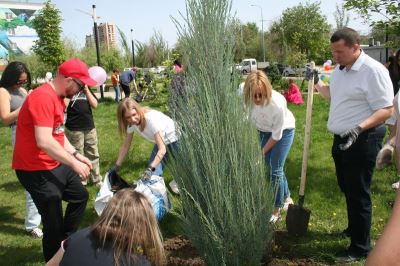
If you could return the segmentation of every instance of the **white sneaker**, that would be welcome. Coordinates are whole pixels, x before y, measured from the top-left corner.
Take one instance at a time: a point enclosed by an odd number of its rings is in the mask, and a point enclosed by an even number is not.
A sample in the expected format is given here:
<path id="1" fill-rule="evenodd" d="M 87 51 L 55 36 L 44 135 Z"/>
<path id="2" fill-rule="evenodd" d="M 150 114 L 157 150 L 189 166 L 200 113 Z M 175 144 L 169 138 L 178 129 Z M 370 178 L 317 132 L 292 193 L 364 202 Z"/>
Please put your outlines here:
<path id="1" fill-rule="evenodd" d="M 169 184 L 169 185 L 171 189 L 175 194 L 179 194 L 179 189 L 178 185 L 175 180 L 172 180 Z"/>
<path id="2" fill-rule="evenodd" d="M 26 231 L 34 238 L 41 238 L 43 237 L 43 233 L 41 229 L 37 227 L 38 228 L 35 228 L 29 231 Z"/>
<path id="3" fill-rule="evenodd" d="M 294 203 L 292 198 L 288 197 L 285 201 L 284 205 L 282 209 L 285 211 L 287 211 L 290 204 L 294 204 Z"/>
<path id="4" fill-rule="evenodd" d="M 269 222 L 273 224 L 274 224 L 280 219 L 280 215 L 276 215 L 272 214 Z"/>
<path id="5" fill-rule="evenodd" d="M 392 186 L 393 189 L 399 189 L 400 185 L 400 181 L 393 183 Z"/>
<path id="6" fill-rule="evenodd" d="M 377 155 L 376 162 L 376 169 L 380 170 L 384 168 L 389 165 L 392 161 L 392 157 L 394 149 L 394 147 L 388 143 L 386 143 L 378 153 Z"/>

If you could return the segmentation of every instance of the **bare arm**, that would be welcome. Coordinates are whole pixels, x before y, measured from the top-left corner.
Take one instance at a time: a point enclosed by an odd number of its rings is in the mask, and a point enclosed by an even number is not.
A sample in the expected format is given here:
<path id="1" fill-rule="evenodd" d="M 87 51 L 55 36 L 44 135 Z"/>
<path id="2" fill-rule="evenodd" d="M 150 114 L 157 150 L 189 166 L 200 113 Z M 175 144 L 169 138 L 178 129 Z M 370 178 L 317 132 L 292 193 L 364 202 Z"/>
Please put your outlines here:
<path id="1" fill-rule="evenodd" d="M 384 108 L 380 109 L 379 109 L 376 111 L 369 117 L 361 123 L 360 124 L 359 126 L 364 130 L 374 127 L 382 123 L 386 120 L 391 116 L 393 111 L 393 107 L 392 106 Z"/>
<path id="2" fill-rule="evenodd" d="M 162 138 L 159 132 L 158 132 L 154 135 L 156 143 L 156 144 L 158 148 L 158 151 L 154 159 L 150 164 L 149 166 L 151 167 L 155 167 L 156 166 L 161 162 L 164 157 L 166 153 L 166 147 Z"/>
<path id="3" fill-rule="evenodd" d="M 35 137 L 37 146 L 45 152 L 51 157 L 55 160 L 60 162 L 71 167 L 75 172 L 81 176 L 85 177 L 89 175 L 90 171 L 90 167 L 85 163 L 75 158 L 72 154 L 75 150 L 66 138 L 64 138 L 65 142 L 65 147 L 61 146 L 61 144 L 54 139 L 52 135 L 52 128 L 48 127 L 35 126 Z"/>
<path id="4" fill-rule="evenodd" d="M 46 263 L 46 266 L 58 266 L 60 263 L 62 259 L 64 254 L 64 250 L 60 247 L 56 254 Z"/>
<path id="5" fill-rule="evenodd" d="M 127 133 L 125 137 L 124 142 L 122 146 L 119 151 L 118 157 L 116 163 L 117 166 L 121 166 L 126 156 L 126 155 L 129 151 L 133 137 L 133 133 Z"/>
<path id="6" fill-rule="evenodd" d="M 318 82 L 314 87 L 321 95 L 324 98 L 328 101 L 330 101 L 330 87 L 325 85 L 322 85 L 321 82 Z"/>
<path id="7" fill-rule="evenodd" d="M 89 86 L 85 86 L 84 91 L 85 94 L 90 106 L 93 108 L 97 108 L 98 102 L 88 87 Z"/>
<path id="8" fill-rule="evenodd" d="M 400 221 L 400 190 L 397 190 L 397 194 L 395 204 L 393 208 L 391 216 L 385 228 L 383 233 L 378 240 L 374 248 L 368 257 L 366 264 L 368 266 L 379 265 L 383 266 L 396 265 L 398 264 L 398 259 L 400 255 L 400 246 L 398 245 L 400 236 L 400 227 L 398 226 Z"/>
<path id="9" fill-rule="evenodd" d="M 263 154 L 263 155 L 267 154 L 278 141 L 275 140 L 271 137 L 270 137 L 266 144 L 264 146 L 262 150 Z"/>
<path id="10" fill-rule="evenodd" d="M 0 88 L 0 118 L 3 124 L 5 125 L 9 125 L 16 121 L 18 117 L 20 109 L 20 108 L 17 109 L 12 112 L 10 112 L 10 99 L 11 101 L 10 95 L 6 89 L 2 88 Z"/>

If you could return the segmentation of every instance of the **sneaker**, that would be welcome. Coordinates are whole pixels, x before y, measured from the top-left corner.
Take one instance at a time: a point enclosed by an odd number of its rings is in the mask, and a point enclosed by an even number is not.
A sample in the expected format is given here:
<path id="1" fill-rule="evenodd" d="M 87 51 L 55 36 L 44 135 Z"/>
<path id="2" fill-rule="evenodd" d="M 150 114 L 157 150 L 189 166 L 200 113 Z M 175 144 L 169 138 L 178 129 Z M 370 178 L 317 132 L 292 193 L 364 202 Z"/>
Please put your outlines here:
<path id="1" fill-rule="evenodd" d="M 397 190 L 398 188 L 399 190 L 400 185 L 400 181 L 399 181 L 397 182 L 396 182 L 392 184 L 392 188 Z"/>
<path id="2" fill-rule="evenodd" d="M 178 185 L 175 180 L 172 180 L 169 184 L 170 187 L 173 193 L 174 192 L 175 194 L 179 194 L 179 189 Z"/>
<path id="3" fill-rule="evenodd" d="M 275 224 L 280 218 L 281 217 L 279 213 L 278 215 L 272 214 L 269 222 L 272 224 Z"/>
<path id="4" fill-rule="evenodd" d="M 39 228 L 35 228 L 29 231 L 27 231 L 29 235 L 30 234 L 33 238 L 41 238 L 43 237 L 43 233 L 41 229 Z"/>
<path id="5" fill-rule="evenodd" d="M 340 263 L 349 263 L 358 261 L 364 259 L 366 259 L 367 255 L 361 255 L 356 253 L 349 250 L 343 250 L 345 251 L 338 252 L 336 255 L 336 261 Z"/>
<path id="6" fill-rule="evenodd" d="M 284 205 L 282 209 L 285 211 L 287 211 L 290 204 L 294 204 L 293 199 L 289 197 L 287 198 L 286 199 Z"/>
<path id="7" fill-rule="evenodd" d="M 378 153 L 376 160 L 376 169 L 380 170 L 384 168 L 389 165 L 392 161 L 392 157 L 394 149 L 394 147 L 388 143 L 386 143 Z"/>

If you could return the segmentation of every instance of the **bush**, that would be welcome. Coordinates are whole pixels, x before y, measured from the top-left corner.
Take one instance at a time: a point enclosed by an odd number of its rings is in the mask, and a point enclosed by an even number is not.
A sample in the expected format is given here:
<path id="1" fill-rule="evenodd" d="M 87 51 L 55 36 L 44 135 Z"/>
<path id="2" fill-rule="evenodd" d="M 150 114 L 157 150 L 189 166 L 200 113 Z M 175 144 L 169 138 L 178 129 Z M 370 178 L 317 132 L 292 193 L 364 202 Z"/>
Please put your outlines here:
<path id="1" fill-rule="evenodd" d="M 182 203 L 182 219 L 186 233 L 203 257 L 207 265 L 259 265 L 263 254 L 271 240 L 272 230 L 268 222 L 273 204 L 273 198 L 267 178 L 266 169 L 259 145 L 257 131 L 247 119 L 242 101 L 237 94 L 237 82 L 232 81 L 230 68 L 233 64 L 233 45 L 234 32 L 229 30 L 231 0 L 187 0 L 187 18 L 183 19 L 188 25 L 177 24 L 185 54 L 190 55 L 188 61 L 189 66 L 185 78 L 185 92 L 171 112 L 180 127 L 180 150 L 171 163 L 171 171 L 180 188 Z"/>

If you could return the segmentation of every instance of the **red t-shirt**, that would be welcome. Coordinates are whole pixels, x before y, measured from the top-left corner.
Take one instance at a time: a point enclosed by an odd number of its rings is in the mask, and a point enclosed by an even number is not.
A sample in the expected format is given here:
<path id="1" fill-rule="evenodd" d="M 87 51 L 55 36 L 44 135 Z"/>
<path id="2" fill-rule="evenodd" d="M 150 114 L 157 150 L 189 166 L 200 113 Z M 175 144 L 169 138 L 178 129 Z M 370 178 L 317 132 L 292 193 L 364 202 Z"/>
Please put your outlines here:
<path id="1" fill-rule="evenodd" d="M 54 89 L 47 83 L 32 91 L 26 99 L 20 110 L 17 123 L 16 138 L 16 142 L 13 155 L 12 168 L 18 170 L 32 171 L 43 170 L 51 170 L 58 166 L 60 163 L 52 158 L 39 148 L 36 143 L 34 127 L 37 126 L 50 127 L 53 129 L 52 134 L 55 140 L 64 146 L 64 117 L 65 105 L 63 99 L 57 95 Z"/>

